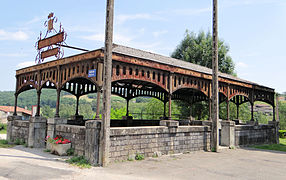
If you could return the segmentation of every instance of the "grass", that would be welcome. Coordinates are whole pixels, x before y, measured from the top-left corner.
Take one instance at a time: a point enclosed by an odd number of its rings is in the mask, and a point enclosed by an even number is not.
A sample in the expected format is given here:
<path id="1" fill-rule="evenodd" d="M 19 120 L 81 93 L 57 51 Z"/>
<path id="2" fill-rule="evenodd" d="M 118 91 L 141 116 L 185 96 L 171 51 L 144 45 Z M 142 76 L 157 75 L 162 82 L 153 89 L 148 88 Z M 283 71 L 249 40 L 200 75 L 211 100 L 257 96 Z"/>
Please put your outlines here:
<path id="1" fill-rule="evenodd" d="M 0 148 L 9 148 L 15 146 L 7 143 L 9 142 L 6 140 L 0 140 Z"/>
<path id="2" fill-rule="evenodd" d="M 1 124 L 0 122 L 0 134 L 7 134 L 7 124 Z"/>
<path id="3" fill-rule="evenodd" d="M 252 147 L 256 148 L 261 149 L 271 150 L 282 151 L 286 152 L 286 138 L 279 138 L 279 142 L 281 143 L 277 144 L 263 145 L 258 145 Z"/>
<path id="4" fill-rule="evenodd" d="M 89 160 L 86 160 L 84 156 L 75 156 L 71 158 L 65 161 L 70 164 L 75 165 L 81 168 L 91 168 L 91 164 L 87 161 Z"/>

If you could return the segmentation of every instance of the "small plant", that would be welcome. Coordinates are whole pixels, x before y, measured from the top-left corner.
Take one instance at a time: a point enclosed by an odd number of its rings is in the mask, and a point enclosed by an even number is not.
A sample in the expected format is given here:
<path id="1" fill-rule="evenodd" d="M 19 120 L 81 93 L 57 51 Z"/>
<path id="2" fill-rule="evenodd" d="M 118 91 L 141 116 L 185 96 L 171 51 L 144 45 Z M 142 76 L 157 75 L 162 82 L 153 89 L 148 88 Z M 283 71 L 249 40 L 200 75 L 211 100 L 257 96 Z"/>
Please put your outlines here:
<path id="1" fill-rule="evenodd" d="M 91 164 L 87 161 L 89 160 L 86 160 L 84 156 L 75 156 L 71 158 L 65 161 L 70 164 L 75 165 L 81 168 L 91 168 Z"/>
<path id="2" fill-rule="evenodd" d="M 51 150 L 49 149 L 45 149 L 44 152 L 51 152 Z"/>
<path id="3" fill-rule="evenodd" d="M 235 147 L 234 146 L 230 146 L 229 149 L 235 149 Z"/>
<path id="4" fill-rule="evenodd" d="M 6 134 L 7 132 L 7 124 L 1 124 L 0 122 L 0 134 Z"/>
<path id="5" fill-rule="evenodd" d="M 144 158 L 145 158 L 143 154 L 137 153 L 135 157 L 135 160 L 144 160 Z"/>
<path id="6" fill-rule="evenodd" d="M 127 158 L 127 161 L 134 161 L 134 160 L 131 156 Z"/>
<path id="7" fill-rule="evenodd" d="M 16 140 L 15 138 L 14 144 L 17 145 L 24 145 L 26 143 L 21 139 L 17 138 Z"/>
<path id="8" fill-rule="evenodd" d="M 279 130 L 279 137 L 281 138 L 285 138 L 286 136 L 286 130 Z"/>
<path id="9" fill-rule="evenodd" d="M 25 142 L 23 146 L 27 148 L 28 146 L 27 142 L 26 144 Z"/>
<path id="10" fill-rule="evenodd" d="M 212 148 L 211 150 L 212 152 L 216 152 L 215 148 Z"/>
<path id="11" fill-rule="evenodd" d="M 69 156 L 73 156 L 75 151 L 74 148 L 69 148 L 67 151 L 67 155 Z"/>

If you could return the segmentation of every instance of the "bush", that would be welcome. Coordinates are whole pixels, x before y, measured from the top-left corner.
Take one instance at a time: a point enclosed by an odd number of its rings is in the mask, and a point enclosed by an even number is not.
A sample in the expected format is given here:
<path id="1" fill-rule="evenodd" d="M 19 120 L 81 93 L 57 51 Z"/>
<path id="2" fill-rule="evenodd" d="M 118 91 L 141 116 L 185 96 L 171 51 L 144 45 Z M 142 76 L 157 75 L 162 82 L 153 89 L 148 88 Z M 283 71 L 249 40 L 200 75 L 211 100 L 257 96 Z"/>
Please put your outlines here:
<path id="1" fill-rule="evenodd" d="M 17 145 L 24 145 L 26 143 L 21 139 L 17 138 L 16 140 L 15 138 L 14 144 Z"/>
<path id="2" fill-rule="evenodd" d="M 279 130 L 279 137 L 282 138 L 286 138 L 286 130 Z"/>
<path id="3" fill-rule="evenodd" d="M 71 148 L 67 150 L 67 155 L 69 156 L 73 156 L 74 154 L 74 150 L 75 152 L 74 148 Z"/>

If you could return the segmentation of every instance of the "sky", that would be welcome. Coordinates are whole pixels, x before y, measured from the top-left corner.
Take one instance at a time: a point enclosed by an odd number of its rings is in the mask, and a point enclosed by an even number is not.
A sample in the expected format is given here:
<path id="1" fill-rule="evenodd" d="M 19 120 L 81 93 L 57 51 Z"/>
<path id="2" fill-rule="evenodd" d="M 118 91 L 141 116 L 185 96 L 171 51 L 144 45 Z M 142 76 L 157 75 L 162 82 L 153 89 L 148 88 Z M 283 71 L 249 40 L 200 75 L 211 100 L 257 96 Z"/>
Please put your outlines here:
<path id="1" fill-rule="evenodd" d="M 46 32 L 45 22 L 49 13 L 53 12 L 58 20 L 55 26 L 57 30 L 60 22 L 67 34 L 66 44 L 90 50 L 101 48 L 104 44 L 106 0 L 51 0 L 47 1 L 31 0 L 27 1 L 19 0 L 11 0 L 7 1 L 1 0 L 0 13 L 0 86 L 0 91 L 15 90 L 15 74 L 17 69 L 36 64 L 35 59 L 37 52 L 35 45 L 40 34 Z M 273 88 L 279 93 L 286 92 L 286 44 L 286 0 L 218 0 L 219 7 L 218 26 L 219 38 L 225 41 L 230 48 L 229 54 L 233 59 L 238 77 L 266 86 Z M 115 0 L 114 17 L 114 43 L 144 50 L 168 56 L 172 53 L 183 38 L 187 29 L 196 33 L 203 31 L 212 31 L 212 0 L 146 0 L 142 1 L 126 0 Z M 81 53 L 81 51 L 65 49 L 64 53 L 65 57 L 74 54 Z M 54 60 L 49 58 L 44 61 Z"/>

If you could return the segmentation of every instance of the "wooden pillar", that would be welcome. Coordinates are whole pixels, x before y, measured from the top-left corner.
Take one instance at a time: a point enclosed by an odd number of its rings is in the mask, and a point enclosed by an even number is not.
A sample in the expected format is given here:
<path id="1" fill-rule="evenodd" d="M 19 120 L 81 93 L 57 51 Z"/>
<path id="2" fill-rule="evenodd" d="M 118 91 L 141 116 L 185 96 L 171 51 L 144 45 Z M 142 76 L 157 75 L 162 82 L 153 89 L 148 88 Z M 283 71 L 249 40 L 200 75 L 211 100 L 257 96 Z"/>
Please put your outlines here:
<path id="1" fill-rule="evenodd" d="M 171 106 L 172 102 L 170 101 L 172 101 L 171 94 L 169 94 L 169 102 L 168 100 L 169 104 L 169 110 L 168 119 L 171 120 L 172 119 L 171 114 L 172 114 L 172 110 Z"/>
<path id="2" fill-rule="evenodd" d="M 189 116 L 190 120 L 193 120 L 192 117 L 193 110 L 192 103 L 190 103 L 190 118 Z"/>
<path id="3" fill-rule="evenodd" d="M 212 118 L 212 102 L 210 98 L 209 100 L 209 119 L 211 122 Z"/>
<path id="4" fill-rule="evenodd" d="M 76 96 L 76 113 L 75 114 L 76 116 L 80 114 L 78 112 L 79 110 L 79 101 L 80 97 L 78 96 Z"/>
<path id="5" fill-rule="evenodd" d="M 169 110 L 168 119 L 171 120 L 172 119 L 171 115 L 172 117 L 172 106 L 171 108 L 172 102 L 172 98 L 173 84 L 173 74 L 170 74 L 169 77 Z"/>
<path id="6" fill-rule="evenodd" d="M 129 116 L 129 99 L 126 99 L 127 103 L 126 108 L 126 116 Z"/>
<path id="7" fill-rule="evenodd" d="M 57 95 L 56 108 L 56 112 L 55 117 L 61 117 L 59 115 L 60 101 L 60 95 L 61 91 L 58 87 L 57 91 Z"/>
<path id="8" fill-rule="evenodd" d="M 40 116 L 40 100 L 41 90 L 38 90 L 37 93 L 37 109 L 36 116 Z"/>
<path id="9" fill-rule="evenodd" d="M 102 127 L 101 131 L 100 156 L 99 161 L 102 166 L 107 166 L 109 162 L 109 158 L 110 138 L 110 124 L 111 96 L 111 82 L 112 60 L 112 50 L 113 28 L 113 22 L 114 4 L 114 0 L 107 0 L 106 16 L 105 37 L 105 41 L 104 62 L 104 72 L 103 93 L 103 116 Z"/>
<path id="10" fill-rule="evenodd" d="M 254 103 L 251 103 L 251 121 L 254 121 Z"/>
<path id="11" fill-rule="evenodd" d="M 219 139 L 218 126 L 217 126 L 219 119 L 219 112 L 218 93 L 218 24 L 217 20 L 218 14 L 217 16 L 218 11 L 217 4 L 217 0 L 213 0 L 213 52 L 212 71 L 212 122 L 213 122 L 212 126 L 211 145 L 211 150 L 217 153 L 219 144 Z"/>
<path id="12" fill-rule="evenodd" d="M 13 115 L 16 116 L 17 116 L 17 101 L 18 95 L 19 94 L 15 93 L 15 100 L 14 107 L 14 111 Z"/>
<path id="13" fill-rule="evenodd" d="M 164 101 L 164 115 L 163 113 L 164 120 L 166 117 L 166 103 L 168 102 Z"/>
<path id="14" fill-rule="evenodd" d="M 101 92 L 101 88 L 98 88 L 97 91 L 97 98 L 96 111 L 96 115 L 95 119 L 100 119 L 100 106 Z"/>
<path id="15" fill-rule="evenodd" d="M 277 121 L 281 120 L 279 118 L 279 97 L 277 93 L 276 96 L 276 121 Z"/>
<path id="16" fill-rule="evenodd" d="M 236 104 L 237 108 L 237 117 L 235 118 L 239 119 L 239 104 Z"/>
<path id="17" fill-rule="evenodd" d="M 275 115 L 276 117 L 275 109 L 275 105 L 271 106 L 273 107 L 273 121 L 276 121 Z"/>
<path id="18" fill-rule="evenodd" d="M 229 100 L 226 101 L 227 111 L 227 119 L 229 122 L 230 118 L 230 114 L 229 105 Z"/>

